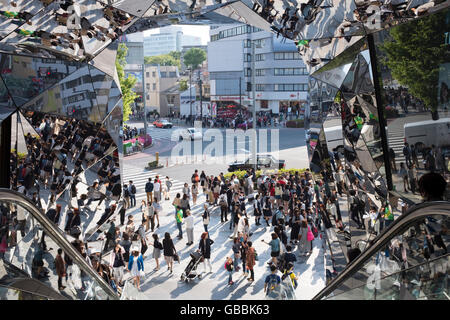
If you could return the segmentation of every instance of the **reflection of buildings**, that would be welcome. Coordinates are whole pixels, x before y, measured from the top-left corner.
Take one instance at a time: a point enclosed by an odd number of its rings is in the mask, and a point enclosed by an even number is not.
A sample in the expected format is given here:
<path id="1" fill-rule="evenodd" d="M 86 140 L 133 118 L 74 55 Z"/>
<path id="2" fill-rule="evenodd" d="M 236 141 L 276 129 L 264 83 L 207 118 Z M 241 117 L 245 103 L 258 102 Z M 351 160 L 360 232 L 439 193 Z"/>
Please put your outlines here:
<path id="1" fill-rule="evenodd" d="M 160 34 L 154 34 L 144 37 L 144 56 L 154 56 L 168 53 L 172 51 L 176 51 L 181 52 L 183 46 L 197 46 L 201 45 L 201 38 L 193 36 L 184 35 L 180 27 L 174 26 L 168 26 L 160 29 Z"/>
<path id="2" fill-rule="evenodd" d="M 251 106 L 251 66 L 252 52 L 251 45 L 252 41 L 256 42 L 255 58 L 256 106 L 257 111 L 271 111 L 275 113 L 286 111 L 291 107 L 293 112 L 307 100 L 308 82 L 308 75 L 304 64 L 293 41 L 287 40 L 283 42 L 273 34 L 247 25 L 228 25 L 210 29 L 211 41 L 208 45 L 208 69 L 210 73 L 211 101 L 216 102 L 239 103 L 241 95 L 242 105 Z"/>
<path id="3" fill-rule="evenodd" d="M 179 77 L 178 67 L 174 66 L 145 65 L 145 104 L 148 111 L 156 110 L 161 116 L 167 116 L 169 113 L 169 108 L 166 95 L 162 93 L 175 86 Z"/>

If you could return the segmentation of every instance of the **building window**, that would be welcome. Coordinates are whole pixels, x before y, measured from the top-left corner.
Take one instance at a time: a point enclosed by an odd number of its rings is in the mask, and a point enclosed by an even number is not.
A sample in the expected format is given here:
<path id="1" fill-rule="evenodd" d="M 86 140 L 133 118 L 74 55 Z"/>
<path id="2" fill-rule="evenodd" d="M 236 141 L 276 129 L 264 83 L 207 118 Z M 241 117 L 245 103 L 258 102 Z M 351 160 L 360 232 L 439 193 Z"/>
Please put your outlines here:
<path id="1" fill-rule="evenodd" d="M 265 76 L 265 69 L 256 69 L 256 76 Z"/>
<path id="2" fill-rule="evenodd" d="M 247 39 L 245 39 L 244 42 L 244 48 L 250 48 L 251 46 L 251 40 Z"/>
<path id="3" fill-rule="evenodd" d="M 265 55 L 263 54 L 256 54 L 255 57 L 255 61 L 264 61 L 265 59 Z"/>
<path id="4" fill-rule="evenodd" d="M 146 76 L 147 78 L 150 77 L 150 73 L 148 72 L 146 72 Z"/>
<path id="5" fill-rule="evenodd" d="M 245 91 L 252 91 L 252 87 L 251 82 L 247 82 L 246 85 L 247 83 L 247 90 Z"/>
<path id="6" fill-rule="evenodd" d="M 161 76 L 161 78 L 166 78 L 167 76 L 167 72 L 160 72 Z"/>
<path id="7" fill-rule="evenodd" d="M 148 82 L 146 85 L 147 90 L 148 89 L 150 89 L 150 84 Z"/>
<path id="8" fill-rule="evenodd" d="M 154 70 L 152 73 L 152 77 L 155 78 L 156 77 L 156 73 Z"/>
<path id="9" fill-rule="evenodd" d="M 274 92 L 275 91 L 308 91 L 308 85 L 306 84 L 275 84 Z"/>
<path id="10" fill-rule="evenodd" d="M 265 91 L 265 85 L 263 84 L 256 84 L 256 91 Z"/>
<path id="11" fill-rule="evenodd" d="M 154 92 L 156 89 L 156 83 L 155 84 L 154 82 L 152 86 Z"/>
<path id="12" fill-rule="evenodd" d="M 245 54 L 244 55 L 244 62 L 251 62 L 251 54 L 249 53 Z"/>
<path id="13" fill-rule="evenodd" d="M 146 96 L 146 100 L 150 100 L 150 95 L 147 94 Z"/>
<path id="14" fill-rule="evenodd" d="M 176 72 L 169 72 L 169 77 L 171 78 L 175 78 L 176 76 Z"/>
<path id="15" fill-rule="evenodd" d="M 253 71 L 249 68 L 245 68 L 244 70 L 244 74 L 246 77 L 250 77 L 251 75 L 251 71 Z"/>
<path id="16" fill-rule="evenodd" d="M 300 54 L 297 52 L 276 52 L 274 56 L 274 59 L 277 60 L 300 60 L 301 58 Z"/>

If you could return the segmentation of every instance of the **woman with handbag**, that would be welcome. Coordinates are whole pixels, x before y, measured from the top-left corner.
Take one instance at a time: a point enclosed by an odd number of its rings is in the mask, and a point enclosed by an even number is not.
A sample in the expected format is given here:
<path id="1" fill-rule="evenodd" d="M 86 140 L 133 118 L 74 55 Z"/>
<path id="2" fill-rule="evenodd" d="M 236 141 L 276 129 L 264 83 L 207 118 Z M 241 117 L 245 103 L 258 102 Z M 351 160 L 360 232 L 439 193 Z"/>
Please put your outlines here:
<path id="1" fill-rule="evenodd" d="M 138 250 L 133 250 L 132 254 L 129 259 L 128 268 L 128 269 L 131 273 L 131 275 L 133 278 L 133 282 L 137 289 L 140 290 L 140 277 L 144 277 L 144 267 L 143 258 L 141 254 L 140 255 Z"/>
<path id="2" fill-rule="evenodd" d="M 255 220 L 255 225 L 259 226 L 260 224 L 260 218 L 262 214 L 261 201 L 259 200 L 260 196 L 258 193 L 255 198 L 255 202 L 253 204 Z"/>
<path id="3" fill-rule="evenodd" d="M 210 262 L 211 252 L 211 246 L 214 242 L 213 240 L 209 238 L 209 236 L 207 232 L 203 232 L 205 233 L 202 233 L 201 238 L 198 249 L 201 253 L 203 257 L 204 272 L 205 270 L 206 272 L 206 262 L 208 262 L 209 267 L 209 271 L 211 274 L 212 270 L 212 267 Z"/>
<path id="4" fill-rule="evenodd" d="M 124 257 L 123 255 L 125 251 L 119 243 L 117 243 L 113 251 L 110 256 L 110 266 L 113 270 L 114 277 L 117 281 L 119 286 L 123 286 L 123 281 L 122 283 L 124 272 L 125 262 Z"/>
<path id="5" fill-rule="evenodd" d="M 310 248 L 308 253 L 311 254 L 312 252 L 313 247 L 312 246 L 312 242 L 315 238 L 313 233 L 309 224 L 308 223 L 307 230 L 307 243 L 309 244 L 306 246 Z"/>
<path id="6" fill-rule="evenodd" d="M 161 250 L 163 250 L 163 246 L 159 240 L 158 236 L 155 232 L 152 236 L 154 240 L 153 244 L 151 243 L 149 244 L 153 246 L 153 258 L 154 258 L 156 262 L 156 266 L 154 269 L 154 271 L 158 271 L 160 269 L 159 260 L 159 259 L 161 255 Z"/>
<path id="7" fill-rule="evenodd" d="M 299 242 L 298 247 L 299 255 L 302 256 L 306 255 L 307 241 L 308 225 L 307 220 L 303 217 L 302 221 L 301 219 L 300 227 L 299 238 L 298 237 Z"/>
<path id="8" fill-rule="evenodd" d="M 210 222 L 210 211 L 207 204 L 205 202 L 204 207 L 204 212 L 202 216 L 203 223 L 205 232 L 208 232 L 208 229 L 207 229 Z"/>
<path id="9" fill-rule="evenodd" d="M 176 250 L 172 240 L 169 233 L 167 232 L 166 232 L 162 243 L 163 247 L 163 252 L 165 260 L 168 266 L 168 269 L 170 272 L 171 275 L 173 271 L 173 265 L 174 257 L 176 254 Z"/>

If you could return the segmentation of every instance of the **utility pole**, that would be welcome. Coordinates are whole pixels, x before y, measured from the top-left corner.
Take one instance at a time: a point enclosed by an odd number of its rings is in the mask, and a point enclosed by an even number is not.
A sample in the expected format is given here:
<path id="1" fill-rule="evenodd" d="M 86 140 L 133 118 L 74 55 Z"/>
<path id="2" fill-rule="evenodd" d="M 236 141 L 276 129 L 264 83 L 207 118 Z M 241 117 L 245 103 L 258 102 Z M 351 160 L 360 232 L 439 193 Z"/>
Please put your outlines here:
<path id="1" fill-rule="evenodd" d="M 190 97 L 189 95 L 190 107 L 190 118 L 191 118 L 190 120 L 192 121 L 192 92 L 191 88 L 192 90 L 191 74 L 192 69 L 191 68 L 193 67 L 189 68 L 189 89 Z"/>
<path id="2" fill-rule="evenodd" d="M 200 104 L 201 118 L 202 124 L 203 122 L 203 114 L 202 97 L 202 81 L 200 78 L 198 83 L 199 85 Z"/>
<path id="3" fill-rule="evenodd" d="M 241 79 L 243 78 L 239 77 L 239 103 L 241 108 L 242 104 L 242 100 L 241 89 Z"/>
<path id="4" fill-rule="evenodd" d="M 256 44 L 255 41 L 252 41 L 252 57 L 251 63 L 252 91 L 252 103 L 253 107 L 252 114 L 253 119 L 252 122 L 253 136 L 252 155 L 254 163 L 254 167 L 255 173 L 256 175 L 257 165 L 257 143 L 256 122 L 256 97 L 255 68 L 255 62 L 256 58 L 255 51 Z"/>
<path id="5" fill-rule="evenodd" d="M 142 65 L 142 77 L 143 95 L 143 100 L 144 118 L 144 137 L 146 137 L 147 133 L 147 118 L 146 105 L 146 101 L 145 82 L 145 61 Z"/>

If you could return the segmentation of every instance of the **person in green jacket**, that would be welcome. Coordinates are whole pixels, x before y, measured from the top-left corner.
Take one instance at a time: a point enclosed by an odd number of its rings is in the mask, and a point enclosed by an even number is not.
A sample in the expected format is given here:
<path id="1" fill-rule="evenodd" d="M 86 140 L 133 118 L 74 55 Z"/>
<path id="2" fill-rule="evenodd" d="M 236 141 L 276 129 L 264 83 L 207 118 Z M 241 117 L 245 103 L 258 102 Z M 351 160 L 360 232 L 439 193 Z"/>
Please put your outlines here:
<path id="1" fill-rule="evenodd" d="M 178 238 L 181 239 L 183 238 L 182 233 L 182 228 L 183 216 L 183 212 L 181 208 L 177 208 L 176 220 L 177 224 L 177 225 L 179 232 Z"/>

